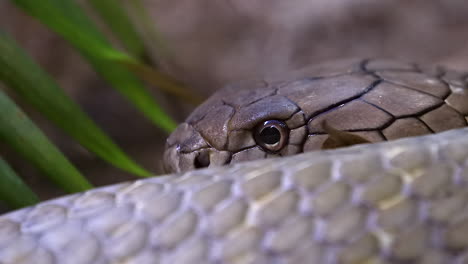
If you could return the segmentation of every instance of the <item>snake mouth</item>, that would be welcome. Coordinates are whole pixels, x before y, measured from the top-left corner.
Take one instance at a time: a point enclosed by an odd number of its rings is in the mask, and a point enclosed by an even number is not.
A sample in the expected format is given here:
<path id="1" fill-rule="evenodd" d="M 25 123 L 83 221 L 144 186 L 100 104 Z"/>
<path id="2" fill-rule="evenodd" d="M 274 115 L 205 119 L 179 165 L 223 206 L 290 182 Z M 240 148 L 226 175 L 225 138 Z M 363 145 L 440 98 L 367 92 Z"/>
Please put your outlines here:
<path id="1" fill-rule="evenodd" d="M 164 169 L 166 173 L 175 173 L 183 172 L 195 169 L 200 169 L 209 167 L 213 167 L 222 166 L 230 163 L 232 156 L 230 152 L 226 151 L 220 151 L 216 149 L 212 148 L 205 148 L 196 150 L 189 152 L 182 152 L 179 146 L 176 145 L 167 149 L 164 153 Z"/>

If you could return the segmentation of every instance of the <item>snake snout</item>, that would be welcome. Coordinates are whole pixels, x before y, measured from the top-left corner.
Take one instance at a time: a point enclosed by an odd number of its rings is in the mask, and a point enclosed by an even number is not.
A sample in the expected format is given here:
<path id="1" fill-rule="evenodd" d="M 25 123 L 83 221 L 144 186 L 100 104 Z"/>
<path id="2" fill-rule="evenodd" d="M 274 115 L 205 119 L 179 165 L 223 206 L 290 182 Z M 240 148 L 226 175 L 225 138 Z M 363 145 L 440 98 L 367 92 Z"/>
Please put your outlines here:
<path id="1" fill-rule="evenodd" d="M 221 166 L 229 163 L 231 159 L 231 153 L 227 151 L 221 151 L 214 148 L 201 136 L 199 132 L 194 129 L 192 125 L 185 123 L 183 123 L 171 134 L 167 141 L 166 148 L 163 159 L 164 159 L 164 170 L 168 173 L 179 172 L 215 166 Z"/>

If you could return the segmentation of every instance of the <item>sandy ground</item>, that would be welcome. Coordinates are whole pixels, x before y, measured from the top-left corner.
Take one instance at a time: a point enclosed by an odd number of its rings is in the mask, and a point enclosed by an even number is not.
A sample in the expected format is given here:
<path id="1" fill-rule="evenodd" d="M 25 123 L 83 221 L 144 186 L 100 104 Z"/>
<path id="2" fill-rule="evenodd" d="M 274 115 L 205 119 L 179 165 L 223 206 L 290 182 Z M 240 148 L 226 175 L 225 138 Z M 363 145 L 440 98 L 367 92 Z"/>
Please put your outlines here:
<path id="1" fill-rule="evenodd" d="M 468 2 L 464 0 L 415 0 L 411 1 L 403 0 L 319 0 L 315 1 L 299 0 L 227 0 L 223 1 L 207 0 L 176 0 L 172 1 L 156 0 L 144 0 L 152 20 L 161 33 L 172 52 L 163 62 L 165 69 L 199 93 L 207 96 L 226 83 L 245 79 L 278 76 L 305 65 L 316 64 L 329 59 L 347 57 L 386 57 L 426 63 L 440 63 L 456 69 L 468 69 Z M 9 32 L 54 76 L 65 90 L 80 103 L 83 107 L 126 151 L 147 168 L 157 173 L 161 173 L 159 161 L 166 135 L 149 123 L 93 72 L 87 64 L 59 37 L 14 7 L 6 0 L 0 0 L 0 27 Z M 134 178 L 129 175 L 110 167 L 81 148 L 31 109 L 25 108 L 29 113 L 77 166 L 96 186 Z M 0 143 L 0 152 L 37 192 L 45 199 L 63 194 L 42 178 L 36 170 Z M 179 106 L 169 108 L 179 121 L 191 110 L 187 106 L 185 112 L 175 111 Z"/>

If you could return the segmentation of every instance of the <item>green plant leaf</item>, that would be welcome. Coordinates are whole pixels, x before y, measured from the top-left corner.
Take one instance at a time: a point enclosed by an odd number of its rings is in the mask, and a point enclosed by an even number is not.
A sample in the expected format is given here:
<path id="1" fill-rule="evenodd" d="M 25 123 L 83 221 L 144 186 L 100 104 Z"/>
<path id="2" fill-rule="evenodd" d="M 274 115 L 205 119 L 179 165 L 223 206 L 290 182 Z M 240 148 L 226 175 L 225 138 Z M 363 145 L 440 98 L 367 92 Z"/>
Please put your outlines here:
<path id="1" fill-rule="evenodd" d="M 13 208 L 19 208 L 27 206 L 32 205 L 40 201 L 33 191 L 22 181 L 4 159 L 0 156 L 0 200 L 4 201 Z"/>
<path id="2" fill-rule="evenodd" d="M 127 1 L 123 0 L 123 2 L 128 9 L 130 9 L 134 17 L 139 18 L 134 22 L 138 22 L 138 25 L 144 35 L 145 41 L 147 41 L 146 46 L 151 48 L 156 51 L 153 55 L 154 55 L 155 59 L 161 60 L 164 57 L 171 57 L 172 55 L 171 51 L 168 46 L 161 34 L 157 29 L 155 23 L 151 19 L 148 14 L 147 10 L 145 6 L 141 0 L 137 0 Z"/>
<path id="3" fill-rule="evenodd" d="M 26 101 L 40 111 L 48 118 L 74 138 L 83 146 L 103 159 L 117 167 L 140 176 L 150 176 L 151 174 L 139 166 L 134 162 L 100 129 L 95 124 L 81 109 L 56 83 L 50 76 L 46 73 L 24 52 L 19 47 L 10 37 L 0 32 L 0 81 L 4 81 L 7 85 L 15 91 Z"/>
<path id="4" fill-rule="evenodd" d="M 168 132 L 174 131 L 176 124 L 154 100 L 149 92 L 137 78 L 122 65 L 115 62 L 109 59 L 109 53 L 120 53 L 113 48 L 104 38 L 82 10 L 73 0 L 41 0 L 40 4 L 35 0 L 11 0 L 30 14 L 37 18 L 63 37 L 67 40 L 83 55 L 99 74 L 105 78 L 109 83 L 128 99 L 148 118 L 156 125 Z"/>
<path id="5" fill-rule="evenodd" d="M 134 27 L 127 14 L 120 4 L 118 4 L 116 0 L 87 0 L 94 8 L 94 9 L 108 26 L 114 34 L 126 48 L 126 49 L 134 58 L 143 59 L 145 51 L 144 45 Z"/>
<path id="6" fill-rule="evenodd" d="M 0 140 L 6 142 L 16 151 L 30 161 L 56 184 L 68 192 L 77 192 L 86 190 L 93 187 L 68 160 L 47 138 L 34 124 L 1 89 L 0 91 Z"/>
<path id="7" fill-rule="evenodd" d="M 127 56 L 115 56 L 114 61 L 123 65 L 136 75 L 150 84 L 155 86 L 168 93 L 178 97 L 187 102 L 192 104 L 196 106 L 200 104 L 204 101 L 204 98 L 195 94 L 188 92 L 185 86 L 175 80 L 168 75 L 161 72 L 154 68 L 144 64 L 138 61 Z"/>

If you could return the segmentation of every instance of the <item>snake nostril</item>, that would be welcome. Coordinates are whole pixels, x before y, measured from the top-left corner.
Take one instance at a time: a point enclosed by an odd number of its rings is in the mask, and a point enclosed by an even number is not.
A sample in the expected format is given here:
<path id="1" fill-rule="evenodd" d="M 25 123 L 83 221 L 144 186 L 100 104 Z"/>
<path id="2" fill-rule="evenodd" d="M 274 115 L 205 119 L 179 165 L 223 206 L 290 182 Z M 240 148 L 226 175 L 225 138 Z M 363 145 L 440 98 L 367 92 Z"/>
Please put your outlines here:
<path id="1" fill-rule="evenodd" d="M 205 168 L 209 166 L 210 164 L 210 160 L 209 153 L 205 151 L 203 151 L 198 154 L 194 161 L 194 167 L 198 169 L 199 168 Z"/>

